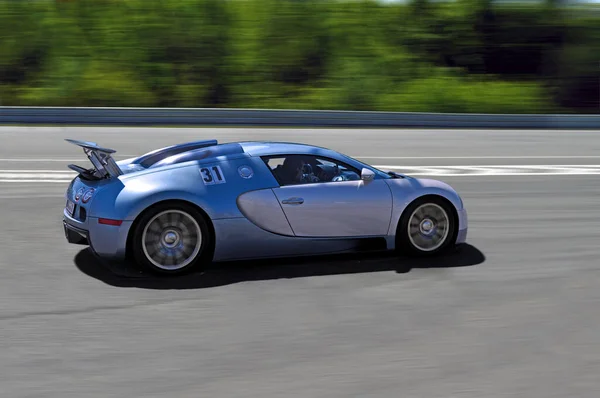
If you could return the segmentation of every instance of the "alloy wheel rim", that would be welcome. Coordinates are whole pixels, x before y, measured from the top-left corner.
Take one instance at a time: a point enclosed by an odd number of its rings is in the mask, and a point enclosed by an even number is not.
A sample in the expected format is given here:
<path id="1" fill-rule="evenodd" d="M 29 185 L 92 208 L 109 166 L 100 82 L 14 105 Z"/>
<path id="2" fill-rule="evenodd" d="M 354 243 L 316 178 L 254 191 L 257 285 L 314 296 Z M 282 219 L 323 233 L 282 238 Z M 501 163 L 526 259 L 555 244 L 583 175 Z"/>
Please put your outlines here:
<path id="1" fill-rule="evenodd" d="M 202 243 L 202 233 L 199 225 L 195 218 L 183 211 L 179 210 L 168 210 L 155 215 L 145 226 L 142 237 L 142 245 L 145 256 L 153 265 L 161 269 L 171 271 L 180 269 L 190 264 L 196 257 L 200 250 Z"/>
<path id="2" fill-rule="evenodd" d="M 409 218 L 408 229 L 408 234 L 411 244 L 420 250 L 428 252 L 436 250 L 443 245 L 447 238 L 449 233 L 449 218 L 447 212 L 440 206 L 434 203 L 427 203 L 421 205 L 415 209 Z"/>

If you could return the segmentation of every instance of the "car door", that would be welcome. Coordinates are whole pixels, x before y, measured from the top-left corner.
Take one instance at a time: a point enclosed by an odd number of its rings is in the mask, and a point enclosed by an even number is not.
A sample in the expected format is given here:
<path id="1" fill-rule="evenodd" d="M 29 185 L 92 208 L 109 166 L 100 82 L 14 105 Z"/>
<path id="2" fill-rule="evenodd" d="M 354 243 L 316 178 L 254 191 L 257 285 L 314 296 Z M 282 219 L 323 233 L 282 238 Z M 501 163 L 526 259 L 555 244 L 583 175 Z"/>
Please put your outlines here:
<path id="1" fill-rule="evenodd" d="M 380 179 L 365 181 L 358 179 L 347 181 L 325 181 L 284 185 L 273 189 L 276 196 L 295 235 L 301 237 L 350 237 L 386 235 L 389 227 L 392 211 L 392 193 L 384 180 Z M 338 163 L 340 167 L 355 173 L 359 179 L 360 171 L 354 170 L 334 160 L 326 159 L 332 162 Z"/>

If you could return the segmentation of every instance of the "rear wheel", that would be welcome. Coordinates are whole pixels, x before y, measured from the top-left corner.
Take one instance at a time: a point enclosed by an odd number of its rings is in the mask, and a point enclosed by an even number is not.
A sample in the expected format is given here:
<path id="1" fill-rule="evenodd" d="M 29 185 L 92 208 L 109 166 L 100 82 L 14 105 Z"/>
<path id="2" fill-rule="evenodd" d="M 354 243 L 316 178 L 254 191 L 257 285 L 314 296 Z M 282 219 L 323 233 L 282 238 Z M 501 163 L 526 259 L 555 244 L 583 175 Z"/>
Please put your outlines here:
<path id="1" fill-rule="evenodd" d="M 137 263 L 151 271 L 163 274 L 179 274 L 197 268 L 204 259 L 211 240 L 210 232 L 204 217 L 192 206 L 181 203 L 160 205 L 150 210 L 143 215 L 135 228 L 132 245 L 134 257 Z"/>
<path id="2" fill-rule="evenodd" d="M 434 255 L 445 251 L 451 246 L 456 234 L 457 225 L 453 210 L 450 204 L 442 198 L 433 196 L 419 199 L 409 205 L 401 218 L 397 232 L 397 247 L 400 252 L 416 255 Z"/>

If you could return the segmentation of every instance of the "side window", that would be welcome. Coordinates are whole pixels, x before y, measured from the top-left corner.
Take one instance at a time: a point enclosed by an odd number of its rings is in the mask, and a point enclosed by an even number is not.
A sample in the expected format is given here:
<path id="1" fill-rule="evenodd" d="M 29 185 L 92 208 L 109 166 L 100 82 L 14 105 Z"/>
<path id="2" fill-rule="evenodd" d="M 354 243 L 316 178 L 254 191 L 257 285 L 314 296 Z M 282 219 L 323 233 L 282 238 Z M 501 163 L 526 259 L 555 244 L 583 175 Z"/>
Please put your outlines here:
<path id="1" fill-rule="evenodd" d="M 310 155 L 288 155 L 284 156 L 268 157 L 262 158 L 270 169 L 281 186 L 314 183 L 319 183 L 360 180 L 360 175 L 359 171 L 345 164 L 331 159 L 318 157 Z"/>

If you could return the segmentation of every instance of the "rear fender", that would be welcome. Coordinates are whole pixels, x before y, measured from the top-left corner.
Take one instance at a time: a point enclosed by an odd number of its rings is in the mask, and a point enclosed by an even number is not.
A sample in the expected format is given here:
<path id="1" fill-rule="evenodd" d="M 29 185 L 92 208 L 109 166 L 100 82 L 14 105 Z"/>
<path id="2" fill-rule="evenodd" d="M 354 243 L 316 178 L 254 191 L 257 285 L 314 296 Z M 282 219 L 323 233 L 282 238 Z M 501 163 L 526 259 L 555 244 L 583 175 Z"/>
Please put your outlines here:
<path id="1" fill-rule="evenodd" d="M 145 209 L 159 202 L 170 200 L 181 200 L 189 202 L 203 209 L 211 219 L 222 217 L 228 213 L 223 214 L 216 206 L 211 206 L 206 196 L 206 193 L 198 192 L 202 189 L 188 190 L 159 187 L 159 186 L 148 187 L 141 192 L 135 184 L 128 185 L 116 192 L 111 192 L 112 189 L 105 189 L 99 192 L 94 201 L 93 210 L 89 217 L 116 219 L 114 220 L 132 221 L 136 219 Z M 228 216 L 236 216 L 233 213 Z"/>
<path id="2" fill-rule="evenodd" d="M 154 205 L 161 202 L 176 200 L 188 202 L 202 208 L 210 219 L 220 218 L 215 209 L 211 207 L 207 201 L 191 192 L 174 190 L 172 191 L 161 191 L 142 197 L 137 198 L 134 203 L 128 206 L 124 206 L 127 210 L 121 214 L 125 214 L 123 220 L 133 221 L 145 210 Z"/>
<path id="3" fill-rule="evenodd" d="M 201 208 L 210 219 L 237 218 L 244 217 L 237 205 L 237 197 L 242 193 L 252 190 L 268 188 L 272 186 L 273 177 L 260 171 L 267 167 L 260 160 L 252 159 L 240 159 L 234 162 L 211 162 L 208 167 L 219 164 L 221 173 L 226 177 L 223 183 L 205 185 L 202 172 L 206 166 L 193 163 L 183 166 L 171 166 L 166 170 L 137 175 L 123 176 L 97 193 L 94 199 L 92 216 L 122 220 L 132 221 L 145 209 L 159 202 L 169 200 L 182 200 L 187 201 Z M 238 170 L 239 165 L 253 165 L 256 175 L 248 180 L 241 177 Z"/>

